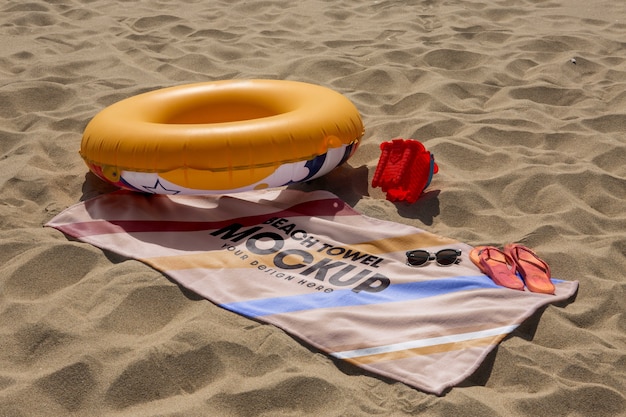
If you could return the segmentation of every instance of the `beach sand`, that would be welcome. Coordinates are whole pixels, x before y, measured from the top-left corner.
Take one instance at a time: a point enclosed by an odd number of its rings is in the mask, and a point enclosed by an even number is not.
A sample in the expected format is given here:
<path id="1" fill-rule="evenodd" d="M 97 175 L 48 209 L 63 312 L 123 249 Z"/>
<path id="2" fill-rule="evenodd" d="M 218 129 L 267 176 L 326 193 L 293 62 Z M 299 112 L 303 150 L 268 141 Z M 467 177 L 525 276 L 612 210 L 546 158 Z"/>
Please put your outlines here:
<path id="1" fill-rule="evenodd" d="M 284 0 L 216 1 L 4 0 L 0 13 L 0 416 L 314 416 L 626 416 L 626 136 L 626 2 L 612 0 L 430 1 Z M 474 245 L 524 242 L 550 263 L 555 277 L 581 282 L 577 298 L 565 306 L 550 306 L 527 321 L 494 351 L 471 378 L 438 397 L 332 360 L 278 329 L 233 314 L 180 287 L 152 268 L 70 239 L 43 224 L 72 204 L 113 190 L 88 172 L 78 153 L 82 130 L 96 113 L 116 101 L 150 90 L 185 83 L 238 78 L 294 79 L 327 86 L 351 98 L 367 126 L 362 146 L 350 161 L 327 176 L 297 188 L 330 190 L 367 216 L 412 225 Z M 379 143 L 399 137 L 419 139 L 434 154 L 440 168 L 426 194 L 416 204 L 392 203 L 370 185 L 379 155 Z"/>

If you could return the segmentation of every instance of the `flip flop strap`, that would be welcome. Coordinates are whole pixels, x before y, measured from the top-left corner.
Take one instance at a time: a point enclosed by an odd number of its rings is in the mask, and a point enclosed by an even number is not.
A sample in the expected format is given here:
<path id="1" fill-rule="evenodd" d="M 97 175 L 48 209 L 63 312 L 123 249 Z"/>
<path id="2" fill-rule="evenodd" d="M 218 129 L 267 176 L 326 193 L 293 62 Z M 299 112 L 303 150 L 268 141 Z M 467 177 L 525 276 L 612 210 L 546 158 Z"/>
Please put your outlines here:
<path id="1" fill-rule="evenodd" d="M 519 259 L 532 265 L 539 268 L 543 267 L 547 274 L 548 278 L 552 277 L 549 265 L 538 256 L 535 252 L 528 248 L 524 246 L 519 245 L 514 247 L 515 252 L 515 256 Z M 522 250 L 532 255 L 540 264 L 538 264 L 530 260 L 519 257 L 519 250 Z"/>
<path id="2" fill-rule="evenodd" d="M 517 267 L 516 263 L 513 258 L 504 252 L 494 247 L 486 247 L 483 251 L 487 251 L 487 255 L 489 259 L 494 259 L 492 260 L 498 261 L 498 260 L 492 257 L 490 251 L 494 251 L 504 256 L 506 265 L 510 265 L 511 267 L 511 272 L 515 275 L 517 271 Z M 481 262 L 482 264 L 482 260 L 481 258 Z"/>

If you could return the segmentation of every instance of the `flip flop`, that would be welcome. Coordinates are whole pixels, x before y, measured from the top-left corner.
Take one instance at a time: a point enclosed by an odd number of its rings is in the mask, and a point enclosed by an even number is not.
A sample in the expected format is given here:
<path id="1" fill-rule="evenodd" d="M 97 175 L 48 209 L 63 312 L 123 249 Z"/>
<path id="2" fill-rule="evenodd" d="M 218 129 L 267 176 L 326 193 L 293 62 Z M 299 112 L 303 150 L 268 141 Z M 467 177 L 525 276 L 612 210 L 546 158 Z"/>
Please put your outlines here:
<path id="1" fill-rule="evenodd" d="M 550 269 L 547 263 L 537 256 L 535 252 L 524 246 L 519 244 L 507 244 L 504 249 L 505 253 L 513 259 L 520 274 L 529 290 L 536 293 L 555 294 L 555 285 L 550 281 L 551 274 Z"/>
<path id="2" fill-rule="evenodd" d="M 504 287 L 524 291 L 524 284 L 516 274 L 516 266 L 514 260 L 507 254 L 495 247 L 491 246 L 480 246 L 473 249 L 470 253 L 470 258 L 484 274 L 488 276 L 497 284 Z"/>

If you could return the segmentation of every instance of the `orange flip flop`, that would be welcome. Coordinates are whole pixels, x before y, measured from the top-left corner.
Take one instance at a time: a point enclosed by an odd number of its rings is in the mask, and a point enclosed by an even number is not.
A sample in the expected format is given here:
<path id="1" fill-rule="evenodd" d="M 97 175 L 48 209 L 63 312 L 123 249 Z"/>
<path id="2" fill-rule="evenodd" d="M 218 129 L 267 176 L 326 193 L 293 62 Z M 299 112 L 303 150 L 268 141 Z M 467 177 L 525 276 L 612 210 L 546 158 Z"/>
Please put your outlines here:
<path id="1" fill-rule="evenodd" d="M 480 246 L 473 249 L 470 253 L 470 258 L 474 264 L 476 264 L 481 271 L 492 279 L 497 284 L 504 287 L 524 291 L 524 284 L 516 274 L 516 265 L 513 259 L 504 252 L 495 247 L 489 246 Z"/>
<path id="2" fill-rule="evenodd" d="M 477 246 L 470 251 L 469 256 L 471 261 L 479 268 L 482 273 L 487 274 L 480 262 L 479 254 L 488 246 Z"/>
<path id="3" fill-rule="evenodd" d="M 555 285 L 550 281 L 551 273 L 548 264 L 537 256 L 531 249 L 519 244 L 509 244 L 504 247 L 504 252 L 513 259 L 519 272 L 528 288 L 532 292 L 550 294 L 555 294 Z"/>

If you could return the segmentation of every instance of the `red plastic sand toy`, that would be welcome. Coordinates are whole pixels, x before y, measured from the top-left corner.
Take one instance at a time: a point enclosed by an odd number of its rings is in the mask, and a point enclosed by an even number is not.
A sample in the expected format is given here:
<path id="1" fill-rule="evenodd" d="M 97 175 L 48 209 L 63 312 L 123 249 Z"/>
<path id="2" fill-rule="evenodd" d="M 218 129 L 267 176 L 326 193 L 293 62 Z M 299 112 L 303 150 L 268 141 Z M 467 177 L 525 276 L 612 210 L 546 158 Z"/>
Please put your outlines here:
<path id="1" fill-rule="evenodd" d="M 438 172 L 438 167 L 434 160 L 434 156 L 417 140 L 394 139 L 390 142 L 383 142 L 380 146 L 382 152 L 372 181 L 372 187 L 381 187 L 389 201 L 405 201 L 409 203 L 414 203 L 430 183 L 433 175 Z"/>

